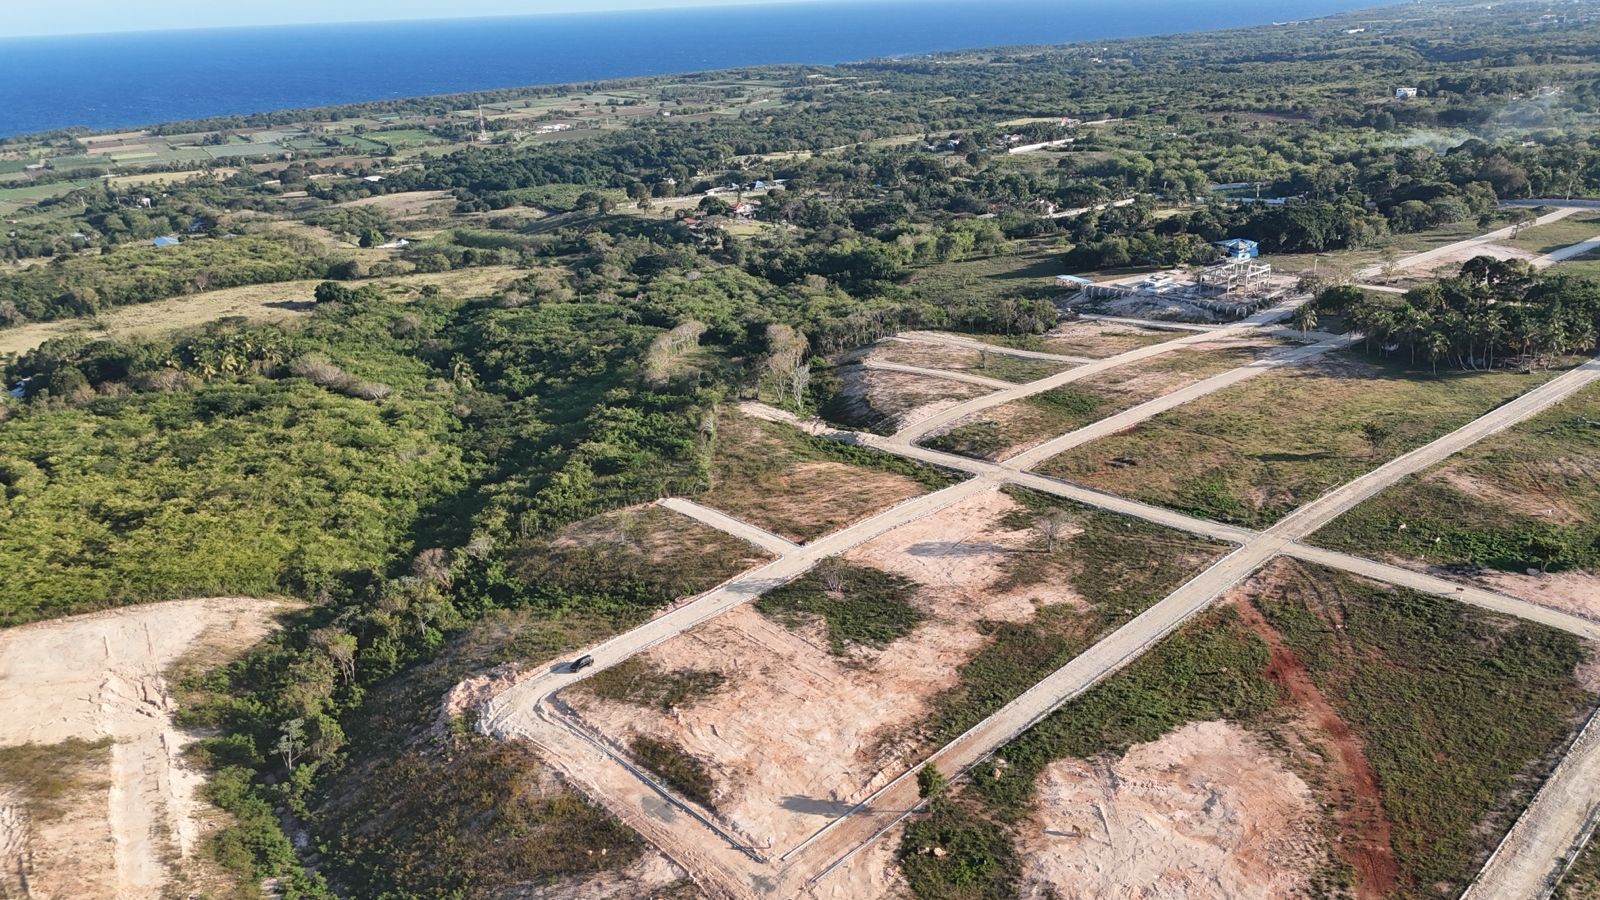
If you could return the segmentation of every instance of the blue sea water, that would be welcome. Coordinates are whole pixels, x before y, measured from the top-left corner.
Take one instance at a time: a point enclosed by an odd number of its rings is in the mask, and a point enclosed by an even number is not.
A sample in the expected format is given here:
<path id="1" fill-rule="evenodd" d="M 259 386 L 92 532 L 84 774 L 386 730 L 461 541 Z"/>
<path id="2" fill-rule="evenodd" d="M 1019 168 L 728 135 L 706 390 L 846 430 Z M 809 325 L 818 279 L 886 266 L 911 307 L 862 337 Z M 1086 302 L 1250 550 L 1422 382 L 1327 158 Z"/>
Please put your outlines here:
<path id="1" fill-rule="evenodd" d="M 1229 0 L 1223 3 L 1165 0 L 860 0 L 852 1 L 431 21 L 204 30 L 0 39 L 0 136 L 72 126 L 109 129 L 197 117 L 526 85 L 558 83 L 772 63 L 828 63 L 960 48 L 1061 42 L 1224 28 L 1315 16 L 1375 5 L 1374 0 Z"/>

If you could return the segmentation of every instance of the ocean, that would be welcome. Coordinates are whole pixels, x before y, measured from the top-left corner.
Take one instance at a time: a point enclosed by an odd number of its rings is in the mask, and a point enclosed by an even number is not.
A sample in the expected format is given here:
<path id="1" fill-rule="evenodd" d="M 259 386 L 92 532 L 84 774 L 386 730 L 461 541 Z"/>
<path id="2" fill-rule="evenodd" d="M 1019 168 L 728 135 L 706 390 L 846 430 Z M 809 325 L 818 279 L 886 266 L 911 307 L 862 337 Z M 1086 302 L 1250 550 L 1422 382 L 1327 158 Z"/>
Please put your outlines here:
<path id="1" fill-rule="evenodd" d="M 1316 16 L 1376 5 L 1372 0 L 1233 0 L 1223 3 L 1159 0 L 859 0 L 832 2 L 404 22 L 199 30 L 0 39 L 0 136 L 74 126 L 103 130 L 200 117 L 517 86 L 560 83 L 776 63 L 827 63 L 973 47 L 1049 43 L 1225 28 Z"/>

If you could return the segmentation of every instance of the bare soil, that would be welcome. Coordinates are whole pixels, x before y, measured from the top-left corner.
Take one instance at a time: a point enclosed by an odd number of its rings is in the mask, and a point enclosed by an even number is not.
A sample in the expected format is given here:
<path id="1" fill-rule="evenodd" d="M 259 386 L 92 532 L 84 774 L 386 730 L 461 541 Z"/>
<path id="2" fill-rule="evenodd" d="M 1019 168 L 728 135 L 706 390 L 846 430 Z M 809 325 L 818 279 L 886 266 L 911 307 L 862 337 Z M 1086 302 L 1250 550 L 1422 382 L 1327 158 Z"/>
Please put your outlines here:
<path id="1" fill-rule="evenodd" d="M 1121 324 L 1087 320 L 1064 322 L 1042 336 L 1048 352 L 1102 358 L 1112 356 L 1142 347 L 1162 343 L 1185 335 L 1180 332 L 1155 330 Z"/>
<path id="2" fill-rule="evenodd" d="M 197 792 L 203 777 L 183 760 L 182 751 L 192 737 L 171 724 L 175 707 L 164 673 L 197 648 L 243 648 L 267 635 L 286 603 L 240 598 L 216 598 L 131 607 L 15 628 L 0 634 L 0 745 L 56 744 L 71 738 L 113 740 L 105 784 L 60 822 L 29 829 L 27 850 L 38 870 L 40 861 L 50 860 L 50 868 L 34 875 L 46 884 L 115 886 L 107 892 L 80 892 L 75 886 L 60 896 L 113 896 L 130 900 L 162 897 L 171 886 L 170 864 L 180 865 L 197 851 L 208 813 Z"/>
<path id="3" fill-rule="evenodd" d="M 407 218 L 419 216 L 429 211 L 431 207 L 447 202 L 453 207 L 454 201 L 450 191 L 411 191 L 368 197 L 346 202 L 339 205 L 353 207 L 373 206 L 384 210 L 399 218 Z"/>
<path id="4" fill-rule="evenodd" d="M 842 408 L 837 414 L 846 425 L 884 433 L 891 433 L 914 425 L 966 400 L 989 392 L 983 386 L 928 376 L 850 366 L 841 371 L 841 387 L 838 398 Z"/>
<path id="5" fill-rule="evenodd" d="M 1000 492 L 987 492 L 883 535 L 846 555 L 850 561 L 901 574 L 921 586 L 911 601 L 928 617 L 910 635 L 879 651 L 857 649 L 845 655 L 833 655 L 821 633 L 786 629 L 745 605 L 645 652 L 646 660 L 661 671 L 710 670 L 723 675 L 720 689 L 665 713 L 573 691 L 562 695 L 587 724 L 621 746 L 641 735 L 678 746 L 706 766 L 713 777 L 712 810 L 755 845 L 782 852 L 912 765 L 919 746 L 914 727 L 927 717 L 933 697 L 956 683 L 958 667 L 989 640 L 979 629 L 979 621 L 1024 621 L 1041 604 L 1079 601 L 1066 585 L 1046 583 L 1009 591 L 996 588 L 1006 577 L 1006 563 L 1032 540 L 1032 533 L 1007 531 L 997 523 L 1015 504 Z"/>
<path id="6" fill-rule="evenodd" d="M 1329 752 L 1322 754 L 1334 771 L 1330 788 L 1337 796 L 1331 812 L 1341 832 L 1337 851 L 1355 871 L 1359 897 L 1378 898 L 1389 896 L 1398 879 L 1399 869 L 1393 853 L 1392 829 L 1384 813 L 1377 775 L 1365 753 L 1364 744 L 1318 688 L 1304 665 L 1246 596 L 1236 596 L 1235 604 L 1243 620 L 1267 643 L 1271 657 L 1265 675 L 1282 689 L 1304 722 L 1314 729 L 1311 740 L 1322 745 Z M 1282 576 L 1270 570 L 1257 576 L 1256 581 Z"/>
<path id="7" fill-rule="evenodd" d="M 832 532 L 901 501 L 925 493 L 925 488 L 910 477 L 815 457 L 815 451 L 795 442 L 796 437 L 781 426 L 757 420 L 731 410 L 718 418 L 717 446 L 713 459 L 713 486 L 695 499 L 703 504 L 801 544 Z"/>
<path id="8" fill-rule="evenodd" d="M 1314 792 L 1255 735 L 1232 723 L 1216 721 L 1185 724 L 1157 741 L 1135 746 L 1118 760 L 1060 759 L 1041 775 L 1036 810 L 1019 842 L 1024 864 L 1022 896 L 1034 900 L 1061 897 L 1226 898 L 1305 897 L 1324 859 Z"/>

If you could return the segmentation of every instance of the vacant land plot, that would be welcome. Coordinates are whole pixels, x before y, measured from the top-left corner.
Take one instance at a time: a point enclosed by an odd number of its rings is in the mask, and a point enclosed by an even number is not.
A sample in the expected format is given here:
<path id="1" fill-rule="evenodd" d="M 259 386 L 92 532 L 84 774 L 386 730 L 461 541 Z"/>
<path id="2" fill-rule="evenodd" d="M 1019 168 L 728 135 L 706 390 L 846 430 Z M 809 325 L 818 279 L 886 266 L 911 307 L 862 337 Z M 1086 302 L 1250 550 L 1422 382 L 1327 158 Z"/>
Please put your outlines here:
<path id="1" fill-rule="evenodd" d="M 1600 213 L 1580 213 L 1548 224 L 1523 229 L 1516 237 L 1499 242 L 1507 246 L 1541 256 L 1574 244 L 1589 240 L 1600 234 Z"/>
<path id="2" fill-rule="evenodd" d="M 718 417 L 712 464 L 711 488 L 696 498 L 707 505 L 795 541 L 806 542 L 930 489 L 952 483 L 954 477 L 929 467 L 870 450 L 812 437 L 792 428 L 748 417 L 728 408 Z"/>
<path id="3" fill-rule="evenodd" d="M 990 392 L 991 388 L 932 376 L 868 368 L 860 365 L 847 365 L 836 369 L 839 386 L 821 412 L 830 420 L 853 429 L 889 434 L 910 426 L 961 402 Z"/>
<path id="4" fill-rule="evenodd" d="M 407 218 L 419 216 L 442 203 L 447 203 L 452 208 L 454 204 L 452 193 L 445 191 L 410 191 L 367 197 L 341 204 L 342 206 L 359 207 L 371 206 L 379 208 L 399 218 Z"/>
<path id="5" fill-rule="evenodd" d="M 1317 543 L 1366 555 L 1379 555 L 1417 566 L 1440 566 L 1496 589 L 1587 617 L 1600 617 L 1600 424 L 1600 389 L 1591 387 L 1540 415 L 1478 443 L 1433 468 L 1405 480 L 1334 521 L 1314 537 Z"/>
<path id="6" fill-rule="evenodd" d="M 1274 340 L 1253 337 L 1218 339 L 1142 362 L 1114 368 L 1070 384 L 968 416 L 947 430 L 922 441 L 927 446 L 972 457 L 995 460 L 1008 458 L 1040 443 L 1201 380 L 1257 360 L 1279 346 Z"/>
<path id="7" fill-rule="evenodd" d="M 208 810 L 197 794 L 202 775 L 183 761 L 182 750 L 193 738 L 173 725 L 174 702 L 162 673 L 182 658 L 202 650 L 214 655 L 242 648 L 266 635 L 284 604 L 250 599 L 210 599 L 149 605 L 25 626 L 0 633 L 0 758 L 0 817 L 0 852 L 10 864 L 1 879 L 17 876 L 16 859 L 24 859 L 32 896 L 155 898 L 176 887 L 169 865 L 184 870 L 191 886 L 203 865 L 197 856 Z"/>
<path id="8" fill-rule="evenodd" d="M 1548 379 L 1551 373 L 1521 374 L 1508 371 L 1438 374 L 1355 352 L 1340 352 L 1301 366 L 1275 371 L 1162 414 L 1127 431 L 1073 449 L 1040 465 L 1042 472 L 1218 520 L 1249 526 L 1264 526 L 1333 487 L 1444 434 Z"/>
<path id="9" fill-rule="evenodd" d="M 926 337 L 907 335 L 885 340 L 862 355 L 862 359 L 962 372 L 1015 383 L 1024 383 L 1040 379 L 1070 368 L 1070 364 L 1046 360 L 1023 358 L 998 351 L 992 352 L 939 342 L 936 334 Z M 978 335 L 954 336 L 957 340 L 985 340 Z"/>
<path id="10" fill-rule="evenodd" d="M 1034 509 L 1003 492 L 987 492 L 890 532 L 791 583 L 593 678 L 563 696 L 589 722 L 686 796 L 699 799 L 759 846 L 785 850 L 914 763 L 935 739 L 1031 686 L 1037 675 L 1087 646 L 1108 621 L 1120 621 L 1203 561 L 1214 549 L 1171 534 L 1154 559 L 1145 533 L 1036 496 Z M 1048 535 L 1034 521 L 1053 511 L 1083 518 L 1062 518 Z M 1127 530 L 1131 552 L 1111 550 Z M 1133 560 L 1115 574 L 1105 568 L 1123 559 Z"/>
<path id="11" fill-rule="evenodd" d="M 959 896 L 1004 896 L 1020 882 L 1025 896 L 1103 896 L 1158 882 L 1172 896 L 1225 897 L 1277 885 L 1280 895 L 1455 897 L 1502 834 L 1592 698 L 1578 683 L 1591 651 L 1570 635 L 1317 568 L 1281 561 L 1234 591 L 1224 605 L 1190 624 L 1122 673 L 1069 704 L 1000 752 L 958 797 L 935 802 L 933 815 L 913 823 L 903 844 L 902 865 L 919 896 L 942 896 L 957 883 L 994 886 Z M 961 850 L 980 839 L 999 849 L 978 861 Z"/>
<path id="12" fill-rule="evenodd" d="M 985 339 L 1025 349 L 1069 355 L 1103 358 L 1184 336 L 1183 332 L 1158 330 L 1126 325 L 1088 320 L 1076 320 L 1061 324 L 1042 335 L 1033 336 L 1005 337 L 984 336 Z"/>
<path id="13" fill-rule="evenodd" d="M 653 504 L 611 512 L 567 526 L 551 536 L 517 546 L 508 555 L 512 570 L 531 588 L 556 599 L 576 600 L 592 606 L 600 597 L 621 599 L 640 609 L 655 609 L 684 596 L 702 593 L 725 580 L 771 558 L 752 545 L 688 517 Z"/>

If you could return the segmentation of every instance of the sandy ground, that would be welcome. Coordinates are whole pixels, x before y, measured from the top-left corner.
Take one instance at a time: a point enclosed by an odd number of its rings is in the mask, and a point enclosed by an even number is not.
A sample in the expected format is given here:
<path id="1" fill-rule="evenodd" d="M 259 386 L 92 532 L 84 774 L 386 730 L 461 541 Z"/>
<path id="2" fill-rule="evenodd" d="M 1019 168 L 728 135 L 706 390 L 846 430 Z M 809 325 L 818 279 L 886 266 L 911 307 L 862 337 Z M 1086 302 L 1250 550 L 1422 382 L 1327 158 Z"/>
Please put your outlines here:
<path id="1" fill-rule="evenodd" d="M 850 409 L 850 422 L 871 430 L 892 433 L 918 423 L 958 403 L 989 392 L 985 387 L 935 377 L 852 366 L 841 371 L 842 386 L 840 393 Z"/>
<path id="2" fill-rule="evenodd" d="M 1523 574 L 1486 570 L 1475 580 L 1490 589 L 1551 608 L 1593 619 L 1600 619 L 1600 573 L 1582 570 L 1553 573 Z"/>
<path id="3" fill-rule="evenodd" d="M 668 713 L 594 698 L 582 691 L 563 694 L 587 724 L 622 744 L 640 734 L 676 744 L 708 765 L 716 783 L 712 804 L 723 819 L 757 846 L 786 851 L 913 763 L 919 743 L 914 727 L 926 718 L 932 697 L 956 683 L 956 668 L 988 640 L 976 627 L 978 620 L 1019 621 L 1032 617 L 1037 604 L 1077 601 L 1065 585 L 1039 584 L 1012 593 L 995 590 L 1009 558 L 1033 538 L 1030 532 L 1007 532 L 996 524 L 1014 503 L 998 491 L 985 491 L 940 513 L 922 518 L 855 548 L 845 558 L 910 577 L 923 587 L 913 600 L 929 618 L 912 633 L 884 650 L 832 655 L 820 633 L 789 630 L 767 619 L 750 606 L 741 606 L 646 652 L 646 660 L 663 670 L 712 669 L 727 677 L 721 690 Z"/>
<path id="4" fill-rule="evenodd" d="M 1308 786 L 1280 762 L 1258 737 L 1228 722 L 1190 723 L 1151 743 L 1137 745 L 1116 761 L 1067 759 L 1053 762 L 1040 777 L 1037 808 L 1020 842 L 1024 861 L 1024 898 L 1265 898 L 1305 896 L 1322 858 L 1316 803 Z"/>
<path id="5" fill-rule="evenodd" d="M 1082 320 L 1063 323 L 1043 335 L 1048 352 L 1102 358 L 1116 355 L 1134 349 L 1185 336 L 1183 332 L 1153 330 L 1117 323 Z"/>
<path id="6" fill-rule="evenodd" d="M 808 900 L 901 900 L 913 896 L 898 863 L 898 854 L 904 831 L 904 825 L 899 823 L 877 840 L 815 883 L 805 895 Z"/>
<path id="7" fill-rule="evenodd" d="M 161 897 L 169 879 L 168 861 L 186 858 L 199 846 L 203 809 L 196 792 L 202 777 L 180 758 L 189 737 L 171 724 L 175 706 L 162 673 L 182 658 L 203 648 L 209 653 L 250 645 L 273 629 L 272 616 L 287 607 L 274 601 L 220 598 L 138 606 L 24 626 L 0 634 L 0 745 L 55 744 L 70 738 L 111 738 L 109 789 L 99 792 L 98 808 L 75 823 L 32 833 L 30 851 L 36 859 L 51 858 L 70 871 L 45 873 L 46 878 L 77 879 L 84 884 L 115 883 L 111 893 L 80 893 L 75 896 L 112 896 L 131 899 Z M 78 849 L 87 846 L 110 846 L 110 877 L 103 861 Z"/>

